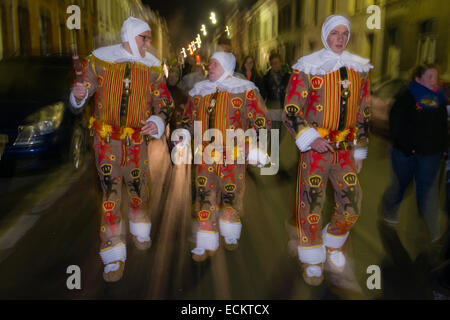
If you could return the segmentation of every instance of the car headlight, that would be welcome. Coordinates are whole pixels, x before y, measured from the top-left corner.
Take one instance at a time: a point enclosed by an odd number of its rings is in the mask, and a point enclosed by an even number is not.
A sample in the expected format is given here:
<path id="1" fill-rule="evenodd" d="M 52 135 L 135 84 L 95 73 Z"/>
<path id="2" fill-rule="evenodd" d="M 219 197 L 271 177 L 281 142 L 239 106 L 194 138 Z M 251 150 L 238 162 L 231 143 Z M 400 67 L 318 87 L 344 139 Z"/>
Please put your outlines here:
<path id="1" fill-rule="evenodd" d="M 61 124 L 63 116 L 64 106 L 64 102 L 59 102 L 55 104 L 47 106 L 32 114 L 25 119 L 23 125 L 19 125 L 18 130 L 18 135 L 13 145 L 16 146 L 21 146 L 34 145 L 42 143 L 44 135 L 48 134 L 58 129 Z"/>

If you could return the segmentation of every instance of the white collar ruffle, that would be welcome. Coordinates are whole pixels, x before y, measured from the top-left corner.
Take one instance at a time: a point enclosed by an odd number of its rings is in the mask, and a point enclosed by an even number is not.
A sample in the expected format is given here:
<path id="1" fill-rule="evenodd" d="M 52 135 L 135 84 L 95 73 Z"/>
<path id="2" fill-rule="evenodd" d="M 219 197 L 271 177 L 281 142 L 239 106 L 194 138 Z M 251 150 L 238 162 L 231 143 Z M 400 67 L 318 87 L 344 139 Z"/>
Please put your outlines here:
<path id="1" fill-rule="evenodd" d="M 149 67 L 157 66 L 161 66 L 161 61 L 154 56 L 148 52 L 146 52 L 146 56 L 143 58 L 141 57 L 137 58 L 132 55 L 125 50 L 121 44 L 118 44 L 99 48 L 93 51 L 92 54 L 96 57 L 102 60 L 112 62 L 118 63 L 127 62 L 138 62 L 143 64 Z"/>
<path id="2" fill-rule="evenodd" d="M 192 96 L 200 95 L 201 97 L 214 93 L 218 89 L 219 92 L 224 92 L 226 91 L 235 94 L 241 93 L 245 92 L 249 90 L 258 90 L 258 89 L 253 82 L 232 76 L 229 76 L 224 79 L 213 82 L 209 80 L 206 80 L 196 83 L 194 87 L 189 91 L 189 95 Z"/>
<path id="3" fill-rule="evenodd" d="M 323 49 L 321 50 L 301 58 L 292 66 L 292 68 L 303 72 L 307 74 L 316 74 L 321 75 L 335 71 L 344 66 L 358 72 L 368 72 L 373 66 L 369 64 L 369 60 L 353 54 L 347 51 L 345 51 L 339 55 L 328 49 Z"/>

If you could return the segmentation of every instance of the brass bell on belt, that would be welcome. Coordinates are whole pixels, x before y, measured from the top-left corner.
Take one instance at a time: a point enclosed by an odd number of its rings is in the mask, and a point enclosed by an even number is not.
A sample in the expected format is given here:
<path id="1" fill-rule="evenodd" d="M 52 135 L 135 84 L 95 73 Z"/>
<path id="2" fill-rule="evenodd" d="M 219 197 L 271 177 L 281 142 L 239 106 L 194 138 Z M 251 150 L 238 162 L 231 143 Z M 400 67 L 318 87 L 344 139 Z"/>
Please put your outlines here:
<path id="1" fill-rule="evenodd" d="M 342 96 L 343 98 L 348 99 L 350 96 L 350 90 L 347 89 L 349 88 L 345 88 L 342 92 Z"/>
<path id="2" fill-rule="evenodd" d="M 131 144 L 131 143 L 129 135 L 127 133 L 125 140 L 125 144 L 128 148 Z"/>

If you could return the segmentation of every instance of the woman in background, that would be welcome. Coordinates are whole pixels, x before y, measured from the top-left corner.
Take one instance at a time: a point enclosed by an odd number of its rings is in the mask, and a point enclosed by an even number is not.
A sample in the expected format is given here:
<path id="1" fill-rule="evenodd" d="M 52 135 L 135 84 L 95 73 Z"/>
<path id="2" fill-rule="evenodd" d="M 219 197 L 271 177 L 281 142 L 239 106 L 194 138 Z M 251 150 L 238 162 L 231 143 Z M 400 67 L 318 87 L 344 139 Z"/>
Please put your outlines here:
<path id="1" fill-rule="evenodd" d="M 246 56 L 244 59 L 240 69 L 241 73 L 244 75 L 247 80 L 252 81 L 256 85 L 259 90 L 260 91 L 261 91 L 262 83 L 262 78 L 260 73 L 257 69 L 255 65 L 254 60 L 251 56 Z"/>
<path id="2" fill-rule="evenodd" d="M 445 93 L 438 84 L 438 71 L 435 65 L 421 65 L 415 69 L 410 83 L 407 88 L 397 95 L 389 116 L 390 129 L 393 140 L 393 146 L 391 154 L 391 160 L 393 171 L 393 178 L 383 197 L 383 209 L 384 221 L 391 225 L 398 225 L 398 210 L 408 185 L 414 178 L 418 206 L 421 213 L 425 218 L 430 234 L 432 242 L 436 242 L 440 237 L 439 226 L 439 201 L 438 180 L 442 156 L 448 149 L 447 114 Z"/>

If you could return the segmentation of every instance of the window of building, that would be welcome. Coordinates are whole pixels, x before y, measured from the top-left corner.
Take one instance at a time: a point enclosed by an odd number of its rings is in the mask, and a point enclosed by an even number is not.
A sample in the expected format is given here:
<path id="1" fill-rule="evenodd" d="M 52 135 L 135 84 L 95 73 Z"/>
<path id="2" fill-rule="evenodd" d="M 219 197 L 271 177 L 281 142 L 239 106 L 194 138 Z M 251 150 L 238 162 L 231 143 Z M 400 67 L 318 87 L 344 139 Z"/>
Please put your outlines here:
<path id="1" fill-rule="evenodd" d="M 254 42 L 253 41 L 253 18 L 250 22 L 248 29 L 248 38 L 250 43 Z"/>
<path id="2" fill-rule="evenodd" d="M 40 17 L 40 51 L 41 55 L 46 55 L 50 53 L 51 51 L 51 21 L 47 13 L 42 13 Z"/>
<path id="3" fill-rule="evenodd" d="M 318 1 L 313 1 L 314 7 L 314 25 L 316 26 L 318 25 L 319 15 L 319 5 Z"/>
<path id="4" fill-rule="evenodd" d="M 297 0 L 296 5 L 296 16 L 295 14 L 296 25 L 297 27 L 301 27 L 302 25 L 302 20 L 303 4 L 303 0 Z"/>
<path id="5" fill-rule="evenodd" d="M 417 59 L 417 63 L 434 63 L 436 59 L 436 38 L 437 40 L 436 27 L 437 21 L 433 19 L 429 19 L 420 23 L 419 28 L 419 39 Z"/>
<path id="6" fill-rule="evenodd" d="M 64 23 L 61 23 L 60 26 L 59 30 L 60 42 L 60 52 L 63 53 L 67 53 L 66 35 L 65 28 L 66 30 L 66 27 Z"/>
<path id="7" fill-rule="evenodd" d="M 373 61 L 374 57 L 374 35 L 373 33 L 369 33 L 368 35 L 367 33 L 367 38 L 369 46 L 370 54 L 370 61 Z"/>
<path id="8" fill-rule="evenodd" d="M 20 6 L 18 8 L 19 36 L 20 40 L 19 44 L 20 46 L 20 55 L 31 55 L 31 39 L 30 34 L 31 30 L 30 25 L 30 17 L 28 8 Z"/>
<path id="9" fill-rule="evenodd" d="M 295 45 L 292 43 L 287 43 L 285 47 L 285 60 L 284 60 L 288 65 L 292 65 L 294 61 L 295 55 Z"/>
<path id="10" fill-rule="evenodd" d="M 365 0 L 355 0 L 354 5 L 354 9 L 355 13 L 357 13 L 362 10 L 363 4 L 362 2 Z"/>
<path id="11" fill-rule="evenodd" d="M 272 15 L 272 38 L 275 38 L 276 36 L 276 19 L 275 15 Z"/>
<path id="12" fill-rule="evenodd" d="M 266 20 L 263 24 L 263 40 L 267 40 L 268 38 L 268 23 Z"/>
<path id="13" fill-rule="evenodd" d="M 399 29 L 396 27 L 392 27 L 387 29 L 387 50 L 385 50 L 383 62 L 384 66 L 384 77 L 387 79 L 394 79 L 399 77 L 400 71 L 400 61 L 401 55 L 400 42 L 400 38 Z"/>
<path id="14" fill-rule="evenodd" d="M 388 30 L 388 35 L 389 45 L 399 46 L 399 35 L 398 28 L 391 28 L 389 29 Z"/>
<path id="15" fill-rule="evenodd" d="M 291 6 L 289 5 L 287 5 L 281 9 L 279 13 L 278 22 L 278 27 L 279 33 L 282 33 L 290 30 L 291 24 Z"/>
<path id="16" fill-rule="evenodd" d="M 358 0 L 349 0 L 348 3 L 348 14 L 351 16 L 355 15 L 355 11 L 356 7 L 355 9 L 356 1 Z"/>
<path id="17" fill-rule="evenodd" d="M 7 16 L 6 9 L 3 5 L 1 8 L 1 31 L 2 51 L 2 57 L 4 57 L 11 54 L 11 48 L 10 43 L 8 39 L 7 24 Z"/>
<path id="18" fill-rule="evenodd" d="M 260 41 L 261 40 L 261 36 L 260 29 L 261 23 L 259 18 L 256 19 L 255 29 L 256 29 L 255 31 L 256 41 Z"/>
<path id="19" fill-rule="evenodd" d="M 249 36 L 250 42 L 256 42 L 260 40 L 259 37 L 259 21 L 256 16 L 251 20 L 249 30 Z"/>
<path id="20" fill-rule="evenodd" d="M 278 12 L 278 34 L 282 33 L 283 31 L 285 20 L 284 22 L 283 15 L 283 10 L 284 8 Z"/>

